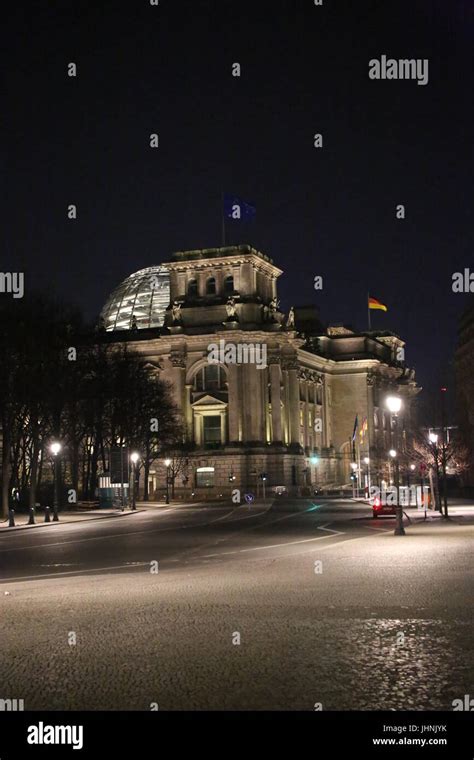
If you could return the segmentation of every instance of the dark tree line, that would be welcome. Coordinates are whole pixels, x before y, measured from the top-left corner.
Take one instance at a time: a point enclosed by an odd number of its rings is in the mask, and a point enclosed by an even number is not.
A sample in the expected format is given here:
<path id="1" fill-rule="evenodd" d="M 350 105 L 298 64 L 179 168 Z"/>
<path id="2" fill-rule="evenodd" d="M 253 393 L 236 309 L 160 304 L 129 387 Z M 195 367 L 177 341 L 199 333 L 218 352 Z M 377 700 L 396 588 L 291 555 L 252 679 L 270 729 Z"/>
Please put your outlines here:
<path id="1" fill-rule="evenodd" d="M 144 469 L 145 500 L 147 496 L 148 475 L 152 461 L 181 442 L 179 422 L 168 385 L 146 366 L 145 361 L 124 346 L 106 342 L 102 334 L 86 329 L 79 314 L 72 308 L 40 296 L 34 296 L 20 300 L 6 299 L 0 300 L 0 422 L 2 447 L 1 470 L 1 490 L 2 514 L 7 515 L 13 489 L 19 489 L 21 503 L 34 507 L 43 486 L 52 481 L 52 458 L 49 448 L 53 439 L 61 442 L 62 479 L 77 495 L 77 499 L 92 500 L 95 495 L 99 475 L 108 471 L 110 446 L 123 445 L 140 452 L 140 467 Z"/>

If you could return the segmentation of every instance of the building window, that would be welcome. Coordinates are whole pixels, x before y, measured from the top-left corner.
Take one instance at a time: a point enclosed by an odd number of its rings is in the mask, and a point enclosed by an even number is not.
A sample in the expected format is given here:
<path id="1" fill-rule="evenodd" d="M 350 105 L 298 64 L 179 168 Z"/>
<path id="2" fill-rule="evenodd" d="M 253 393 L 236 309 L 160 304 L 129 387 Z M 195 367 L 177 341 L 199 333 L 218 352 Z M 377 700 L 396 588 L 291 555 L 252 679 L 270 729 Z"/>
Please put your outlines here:
<path id="1" fill-rule="evenodd" d="M 313 427 L 313 419 L 312 410 L 309 410 L 308 413 L 308 425 L 311 430 Z"/>
<path id="2" fill-rule="evenodd" d="M 194 391 L 216 391 L 220 390 L 224 387 L 225 379 L 225 370 L 219 365 L 213 364 L 209 364 L 199 370 L 194 377 Z"/>
<path id="3" fill-rule="evenodd" d="M 204 444 L 210 444 L 221 443 L 221 415 L 203 416 L 203 436 Z"/>
<path id="4" fill-rule="evenodd" d="M 224 293 L 228 295 L 232 294 L 234 291 L 234 279 L 232 275 L 230 275 L 225 278 L 224 283 Z"/>
<path id="5" fill-rule="evenodd" d="M 378 416 L 378 411 L 376 410 L 374 410 L 374 427 L 377 428 L 378 428 L 378 421 L 379 423 Z"/>
<path id="6" fill-rule="evenodd" d="M 304 426 L 304 413 L 303 409 L 300 408 L 300 426 Z"/>
<path id="7" fill-rule="evenodd" d="M 194 297 L 198 295 L 198 283 L 196 279 L 193 279 L 189 281 L 188 286 L 188 296 Z"/>
<path id="8" fill-rule="evenodd" d="M 209 295 L 215 295 L 216 293 L 216 281 L 214 277 L 212 277 L 207 280 L 206 287 L 206 294 Z"/>
<path id="9" fill-rule="evenodd" d="M 317 385 L 316 388 L 316 403 L 319 405 L 323 404 L 322 403 L 322 387 L 321 385 Z"/>
<path id="10" fill-rule="evenodd" d="M 201 467 L 196 469 L 196 487 L 214 487 L 214 478 L 215 472 L 214 467 Z"/>

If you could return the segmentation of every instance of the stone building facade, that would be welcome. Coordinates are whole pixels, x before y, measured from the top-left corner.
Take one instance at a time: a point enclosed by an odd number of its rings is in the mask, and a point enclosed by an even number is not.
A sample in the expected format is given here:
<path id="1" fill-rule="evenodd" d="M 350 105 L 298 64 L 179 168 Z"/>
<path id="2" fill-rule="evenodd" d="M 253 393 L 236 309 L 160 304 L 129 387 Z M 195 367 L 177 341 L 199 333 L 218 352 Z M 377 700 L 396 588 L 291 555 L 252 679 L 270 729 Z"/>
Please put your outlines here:
<path id="1" fill-rule="evenodd" d="M 388 449 L 393 447 L 393 423 L 383 405 L 387 393 L 400 393 L 404 400 L 398 427 L 402 442 L 413 399 L 418 392 L 413 370 L 407 369 L 402 359 L 404 342 L 391 333 L 357 333 L 345 327 L 323 327 L 309 309 L 293 309 L 287 316 L 279 308 L 277 282 L 282 273 L 270 258 L 249 246 L 178 252 L 165 264 L 170 276 L 170 302 L 161 329 L 135 329 L 120 336 L 171 384 L 183 424 L 183 436 L 188 448 L 186 474 L 176 482 L 176 490 L 183 495 L 229 494 L 234 488 L 261 494 L 264 476 L 266 489 L 284 486 L 290 493 L 311 493 L 314 488 L 339 488 L 350 483 L 351 463 L 355 455 L 359 463 L 369 456 L 373 479 L 384 476 L 388 461 Z M 150 494 L 162 493 L 165 474 L 163 462 L 156 462 L 150 477 Z M 352 437 L 356 418 L 358 425 L 353 448 Z"/>

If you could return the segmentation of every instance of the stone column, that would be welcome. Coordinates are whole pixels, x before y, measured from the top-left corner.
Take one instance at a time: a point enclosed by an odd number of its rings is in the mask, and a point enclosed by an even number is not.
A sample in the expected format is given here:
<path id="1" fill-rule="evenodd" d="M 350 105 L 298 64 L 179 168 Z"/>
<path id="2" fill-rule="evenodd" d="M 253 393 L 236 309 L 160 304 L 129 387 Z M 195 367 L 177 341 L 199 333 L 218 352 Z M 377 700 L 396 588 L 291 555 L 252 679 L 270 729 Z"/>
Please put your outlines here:
<path id="1" fill-rule="evenodd" d="M 184 351 L 176 350 L 172 350 L 170 354 L 170 360 L 173 370 L 172 374 L 173 376 L 174 392 L 179 415 L 184 424 L 186 420 L 185 377 L 186 371 L 186 356 Z"/>
<path id="2" fill-rule="evenodd" d="M 205 296 L 206 292 L 207 272 L 203 271 L 196 272 L 196 277 L 198 284 L 198 296 Z"/>
<path id="3" fill-rule="evenodd" d="M 299 373 L 299 380 L 303 383 L 304 397 L 303 410 L 304 418 L 303 416 L 304 426 L 304 447 L 309 447 L 309 434 L 308 417 L 309 411 L 308 388 L 308 383 L 307 374 L 303 371 Z"/>
<path id="4" fill-rule="evenodd" d="M 315 420 L 317 416 L 321 421 L 321 431 L 315 433 L 315 443 L 320 450 L 326 446 L 326 432 L 327 423 L 325 409 L 325 380 L 324 375 L 318 373 L 316 376 L 314 389 L 315 397 Z M 320 397 L 321 403 L 317 402 Z"/>
<path id="5" fill-rule="evenodd" d="M 367 410 L 368 432 L 368 443 L 369 451 L 375 444 L 374 417 L 374 391 L 376 376 L 371 372 L 367 372 L 366 380 L 367 384 Z"/>
<path id="6" fill-rule="evenodd" d="M 249 406 L 249 414 L 247 418 L 249 425 L 249 431 L 248 440 L 253 441 L 261 441 L 262 437 L 261 432 L 263 427 L 262 423 L 263 409 L 262 407 L 263 403 L 261 388 L 262 380 L 260 376 L 263 370 L 257 370 L 255 364 L 242 365 L 247 379 L 247 387 L 248 395 L 244 397 L 244 404 Z"/>
<path id="7" fill-rule="evenodd" d="M 216 291 L 218 295 L 222 295 L 223 293 L 224 274 L 221 268 L 217 268 L 213 273 L 212 276 L 214 276 L 216 281 Z"/>
<path id="8" fill-rule="evenodd" d="M 195 429 L 194 434 L 195 432 L 195 441 L 196 445 L 201 446 L 203 443 L 203 415 L 198 413 L 194 417 Z"/>
<path id="9" fill-rule="evenodd" d="M 238 292 L 240 292 L 241 286 L 241 280 L 240 275 L 241 269 L 240 265 L 233 267 L 234 286 L 234 290 Z"/>
<path id="10" fill-rule="evenodd" d="M 276 278 L 273 274 L 271 277 L 271 298 L 273 298 L 277 297 Z"/>
<path id="11" fill-rule="evenodd" d="M 296 445 L 300 445 L 300 409 L 298 369 L 298 364 L 296 359 L 287 362 L 288 377 L 289 415 L 288 413 L 289 423 L 289 431 L 290 435 L 289 440 L 290 444 Z"/>
<path id="12" fill-rule="evenodd" d="M 281 398 L 281 371 L 280 360 L 278 357 L 270 358 L 269 370 L 271 387 L 271 402 L 272 424 L 272 442 L 277 443 L 282 443 L 283 439 L 282 431 Z"/>
<path id="13" fill-rule="evenodd" d="M 331 434 L 330 426 L 331 427 L 329 400 L 329 393 L 328 384 L 326 379 L 323 375 L 322 409 L 323 421 L 323 437 L 322 435 L 323 446 L 327 448 L 330 444 Z"/>
<path id="14" fill-rule="evenodd" d="M 283 431 L 283 441 L 285 445 L 288 445 L 290 441 L 290 433 L 289 410 L 290 406 L 289 397 L 289 387 L 288 372 L 285 364 L 282 364 L 282 383 L 283 405 L 282 423 Z"/>
<path id="15" fill-rule="evenodd" d="M 186 438 L 188 442 L 192 442 L 193 436 L 193 413 L 191 401 L 192 384 L 185 384 L 185 411 L 186 433 Z"/>
<path id="16" fill-rule="evenodd" d="M 221 412 L 220 416 L 221 428 L 221 446 L 225 446 L 227 442 L 227 429 L 226 420 L 227 416 L 226 412 Z"/>
<path id="17" fill-rule="evenodd" d="M 229 443 L 235 443 L 241 440 L 241 428 L 240 424 L 241 402 L 239 384 L 239 375 L 240 367 L 236 364 L 228 364 L 228 404 L 229 436 Z"/>

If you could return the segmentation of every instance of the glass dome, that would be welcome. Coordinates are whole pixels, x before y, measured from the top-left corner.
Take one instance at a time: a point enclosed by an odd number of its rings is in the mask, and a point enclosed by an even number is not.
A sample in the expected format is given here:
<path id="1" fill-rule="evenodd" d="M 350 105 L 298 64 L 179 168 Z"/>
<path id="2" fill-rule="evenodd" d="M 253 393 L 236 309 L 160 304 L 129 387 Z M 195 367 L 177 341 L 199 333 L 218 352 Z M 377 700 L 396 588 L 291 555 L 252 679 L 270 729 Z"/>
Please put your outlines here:
<path id="1" fill-rule="evenodd" d="M 101 313 L 101 321 L 107 331 L 137 329 L 143 329 L 163 326 L 165 312 L 170 302 L 170 277 L 167 268 L 163 266 L 154 266 L 139 271 L 131 275 L 120 284 L 110 296 Z"/>

